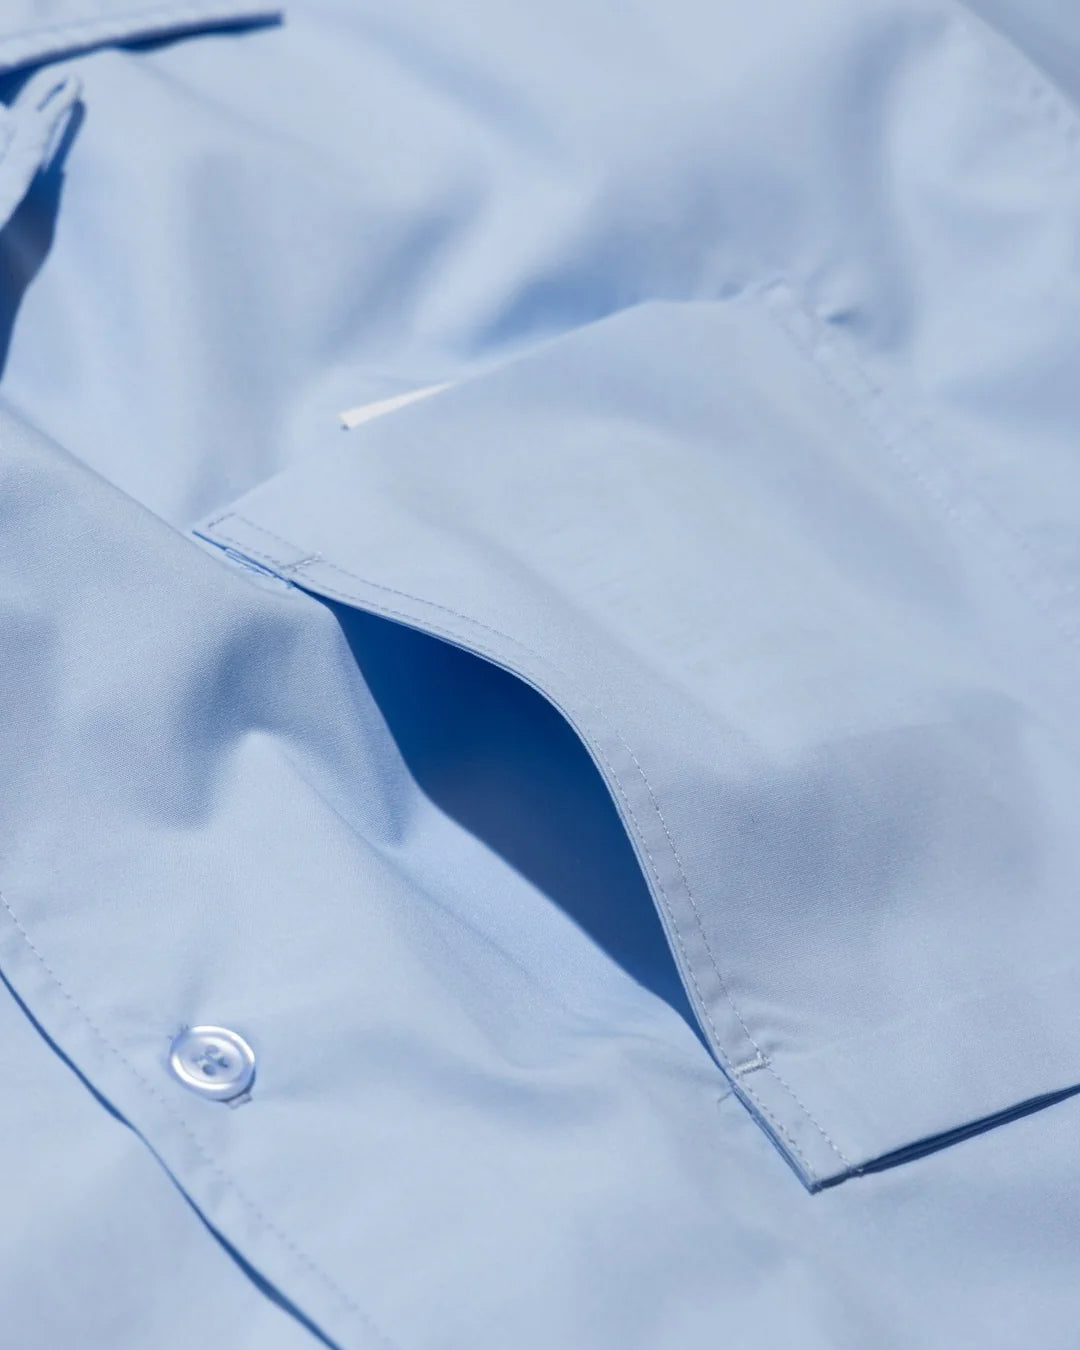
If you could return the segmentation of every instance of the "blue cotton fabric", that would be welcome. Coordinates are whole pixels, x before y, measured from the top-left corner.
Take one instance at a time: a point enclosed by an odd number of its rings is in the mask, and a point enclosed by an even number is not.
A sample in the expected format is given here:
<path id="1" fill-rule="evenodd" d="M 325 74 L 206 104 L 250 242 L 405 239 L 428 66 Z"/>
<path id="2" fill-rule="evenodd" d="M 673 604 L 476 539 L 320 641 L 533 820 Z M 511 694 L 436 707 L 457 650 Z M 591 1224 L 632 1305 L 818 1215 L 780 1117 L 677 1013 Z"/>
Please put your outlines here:
<path id="1" fill-rule="evenodd" d="M 1080 738 L 1078 734 L 1080 322 L 1080 20 L 1055 0 L 768 0 L 756 6 L 358 2 L 147 4 L 30 0 L 0 17 L 0 1134 L 2 1342 L 16 1347 L 338 1347 L 342 1350 L 675 1350 L 716 1342 L 800 1350 L 1071 1349 L 1080 1302 L 1073 1273 L 1080 1068 Z M 167 1068 L 172 1037 L 202 1023 L 233 1028 L 257 1057 L 252 1099 L 232 1108 L 184 1089 Z M 425 398 L 342 427 L 341 412 L 434 387 Z"/>

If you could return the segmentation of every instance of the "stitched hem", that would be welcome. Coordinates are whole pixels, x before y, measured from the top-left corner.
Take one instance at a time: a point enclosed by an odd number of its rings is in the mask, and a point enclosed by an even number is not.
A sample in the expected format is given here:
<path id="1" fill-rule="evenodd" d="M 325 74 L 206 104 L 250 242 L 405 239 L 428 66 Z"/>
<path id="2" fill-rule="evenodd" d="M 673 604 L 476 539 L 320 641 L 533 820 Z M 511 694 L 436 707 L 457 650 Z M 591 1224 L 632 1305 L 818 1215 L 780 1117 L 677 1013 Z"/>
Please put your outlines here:
<path id="1" fill-rule="evenodd" d="M 0 891 L 0 906 L 7 915 L 19 938 L 32 955 L 36 964 L 99 1045 L 106 1050 L 111 1060 L 122 1066 L 141 1094 L 149 1096 L 181 1132 L 201 1162 L 266 1234 L 310 1275 L 314 1277 L 330 1294 L 362 1327 L 366 1335 L 382 1350 L 402 1350 L 399 1346 L 380 1330 L 367 1313 L 309 1256 L 279 1227 L 262 1210 L 218 1163 L 173 1105 L 111 1041 L 68 989 L 40 951 L 4 894 Z M 303 1313 L 302 1304 L 286 1294 Z M 40 1015 L 42 1009 L 35 1007 L 35 1014 Z M 14 983 L 14 972 L 8 972 Z M 62 1037 L 56 1040 L 63 1046 Z"/>
<path id="2" fill-rule="evenodd" d="M 765 311 L 778 329 L 868 429 L 875 442 L 950 521 L 963 528 L 983 547 L 993 552 L 1003 573 L 1021 595 L 1042 613 L 1073 652 L 1080 650 L 1080 631 L 1059 613 L 1059 606 L 1075 589 L 1070 583 L 1054 584 L 1051 568 L 1039 550 L 986 501 L 937 448 L 932 425 L 924 415 L 916 422 L 900 411 L 851 350 L 839 344 L 826 321 L 799 300 L 787 278 L 778 278 L 760 289 Z"/>
<path id="3" fill-rule="evenodd" d="M 550 682 L 542 682 L 486 644 L 424 619 L 424 629 L 496 662 L 537 689 L 572 725 L 595 758 L 618 803 L 654 895 L 660 915 L 694 995 L 693 1000 L 705 1024 L 716 1057 L 749 1108 L 763 1118 L 768 1130 L 815 1188 L 820 1182 L 820 1169 L 731 1062 L 746 1055 L 745 1045 L 732 1050 L 716 1023 L 709 1001 L 701 985 L 661 873 L 622 777 L 595 736 L 579 724 L 579 720 L 552 691 Z M 516 648 L 574 690 L 570 676 L 514 637 L 439 603 L 370 580 L 327 561 L 322 554 L 303 548 L 231 510 L 209 521 L 198 534 L 213 543 L 222 542 L 274 568 L 286 581 L 311 568 L 324 569 L 361 583 L 371 590 L 397 596 L 429 610 L 441 611 Z M 698 939 L 708 959 L 719 990 L 752 1053 L 753 1066 L 765 1070 L 848 1173 L 854 1165 L 777 1070 L 750 1031 L 725 982 L 677 848 L 651 784 L 635 752 L 608 716 L 588 699 L 577 698 L 573 701 L 605 726 L 630 759 L 664 835 L 668 851 L 677 870 L 695 925 Z M 301 579 L 299 583 L 328 596 L 417 626 L 417 617 L 331 583 Z M 249 541 L 227 533 L 220 527 L 232 519 L 298 554 L 293 561 L 253 548 Z"/>

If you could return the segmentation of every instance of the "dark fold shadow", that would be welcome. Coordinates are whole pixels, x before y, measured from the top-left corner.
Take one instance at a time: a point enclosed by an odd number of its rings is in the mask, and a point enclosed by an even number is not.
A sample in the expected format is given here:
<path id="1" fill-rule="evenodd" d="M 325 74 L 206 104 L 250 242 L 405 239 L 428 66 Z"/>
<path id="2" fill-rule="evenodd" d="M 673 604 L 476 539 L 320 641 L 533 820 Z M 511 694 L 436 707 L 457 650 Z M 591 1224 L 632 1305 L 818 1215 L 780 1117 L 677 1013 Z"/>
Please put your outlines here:
<path id="1" fill-rule="evenodd" d="M 1074 1085 L 1018 1104 L 1000 1113 L 974 1121 L 952 1130 L 920 1140 L 878 1158 L 855 1169 L 857 1174 L 873 1173 L 887 1170 L 961 1143 L 966 1140 L 1057 1104 L 1080 1093 L 1080 1086 Z M 848 1173 L 821 1183 L 817 1189 L 827 1189 L 847 1179 Z"/>
<path id="2" fill-rule="evenodd" d="M 64 161 L 86 114 L 82 102 L 75 103 L 61 138 L 48 166 L 38 173 L 24 199 L 0 233 L 0 379 L 6 366 L 14 325 L 25 292 L 42 267 L 52 245 L 62 189 Z M 66 59 L 105 44 L 134 52 L 153 52 L 201 37 L 236 38 L 255 30 L 280 26 L 279 18 L 271 16 L 215 20 L 195 17 L 187 27 L 180 24 L 165 32 L 119 40 L 106 44 L 93 42 L 81 47 L 76 40 L 55 55 Z M 0 103 L 11 104 L 26 81 L 42 66 L 43 60 L 0 75 Z"/>
<path id="3" fill-rule="evenodd" d="M 71 110 L 61 138 L 49 164 L 35 176 L 25 197 L 0 232 L 0 379 L 6 367 L 15 322 L 26 290 L 40 270 L 51 248 L 63 185 L 63 168 L 66 157 L 82 123 L 84 115 L 83 105 L 77 102 Z M 4 101 L 8 101 L 10 91 L 0 90 Z"/>
<path id="4" fill-rule="evenodd" d="M 542 890 L 634 978 L 677 1010 L 700 1038 L 700 1033 L 640 868 L 608 790 L 585 747 L 563 716 L 541 695 L 513 675 L 442 640 L 363 611 L 331 604 L 364 676 L 417 783 L 435 804 Z"/>

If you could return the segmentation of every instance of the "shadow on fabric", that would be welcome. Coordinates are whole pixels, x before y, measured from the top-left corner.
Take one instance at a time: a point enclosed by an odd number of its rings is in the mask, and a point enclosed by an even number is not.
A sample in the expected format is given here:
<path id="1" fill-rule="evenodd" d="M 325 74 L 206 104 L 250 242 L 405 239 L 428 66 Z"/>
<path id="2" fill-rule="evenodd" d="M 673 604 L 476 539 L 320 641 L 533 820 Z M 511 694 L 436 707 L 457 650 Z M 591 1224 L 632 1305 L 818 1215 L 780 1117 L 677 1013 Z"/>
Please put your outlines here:
<path id="1" fill-rule="evenodd" d="M 643 875 L 608 790 L 583 743 L 562 715 L 540 694 L 505 670 L 439 639 L 367 612 L 331 604 L 369 687 L 417 784 L 440 809 L 487 845 L 548 896 L 637 981 L 672 1006 L 702 1039 Z"/>
<path id="2" fill-rule="evenodd" d="M 63 185 L 65 159 L 84 119 L 83 105 L 77 101 L 72 109 L 59 144 L 48 165 L 36 175 L 25 197 L 0 232 L 0 379 L 5 369 L 16 319 L 26 290 L 40 270 L 51 248 Z M 0 99 L 6 102 L 12 92 L 6 83 L 0 91 Z"/>

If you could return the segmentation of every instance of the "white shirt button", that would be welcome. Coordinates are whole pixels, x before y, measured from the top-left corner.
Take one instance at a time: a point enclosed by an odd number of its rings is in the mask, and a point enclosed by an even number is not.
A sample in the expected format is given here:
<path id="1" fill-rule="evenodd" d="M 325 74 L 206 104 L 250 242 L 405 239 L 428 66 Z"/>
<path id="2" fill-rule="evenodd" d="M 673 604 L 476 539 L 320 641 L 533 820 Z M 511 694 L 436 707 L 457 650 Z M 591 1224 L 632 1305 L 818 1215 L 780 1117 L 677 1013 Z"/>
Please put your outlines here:
<path id="1" fill-rule="evenodd" d="M 176 1078 L 187 1087 L 206 1097 L 227 1101 L 248 1092 L 255 1075 L 255 1056 L 247 1042 L 235 1032 L 221 1027 L 203 1025 L 184 1029 L 172 1042 L 169 1059 L 170 1068 Z"/>

